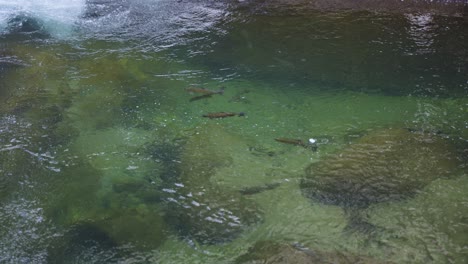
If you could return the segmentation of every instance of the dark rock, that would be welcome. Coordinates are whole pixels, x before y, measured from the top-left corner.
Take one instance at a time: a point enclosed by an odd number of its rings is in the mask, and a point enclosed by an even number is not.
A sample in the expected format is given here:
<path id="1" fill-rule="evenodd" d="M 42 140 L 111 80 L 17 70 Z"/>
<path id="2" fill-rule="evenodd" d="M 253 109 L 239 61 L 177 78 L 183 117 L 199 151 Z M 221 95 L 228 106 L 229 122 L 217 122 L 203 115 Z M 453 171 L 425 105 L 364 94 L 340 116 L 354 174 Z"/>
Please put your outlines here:
<path id="1" fill-rule="evenodd" d="M 110 238 L 107 234 L 93 223 L 86 222 L 74 225 L 61 237 L 49 246 L 47 257 L 47 263 L 96 263 L 110 261 L 118 252 L 117 243 Z"/>
<path id="2" fill-rule="evenodd" d="M 120 246 L 127 245 L 139 250 L 150 250 L 158 248 L 166 239 L 166 225 L 162 216 L 155 208 L 146 210 L 128 209 L 122 209 L 113 213 L 96 223 L 108 236 Z"/>
<path id="3" fill-rule="evenodd" d="M 8 21 L 8 27 L 10 32 L 13 33 L 28 33 L 35 32 L 43 30 L 43 26 L 42 25 L 38 20 L 26 15 L 18 15 Z"/>
<path id="4" fill-rule="evenodd" d="M 179 144 L 163 143 L 158 143 L 156 142 L 146 147 L 146 151 L 151 157 L 154 161 L 162 165 L 162 167 L 159 174 L 162 181 L 167 184 L 172 184 L 177 181 L 180 175 L 180 165 L 179 161 L 181 157 L 181 147 Z"/>
<path id="5" fill-rule="evenodd" d="M 25 37 L 38 38 L 46 38 L 50 36 L 45 29 L 43 24 L 39 19 L 32 17 L 26 14 L 20 14 L 10 19 L 7 23 L 7 31 L 9 35 L 17 36 L 21 38 Z"/>
<path id="6" fill-rule="evenodd" d="M 114 193 L 110 199 L 112 200 L 125 201 L 126 199 L 131 197 L 143 202 L 150 203 L 148 204 L 160 202 L 161 198 L 160 192 L 154 182 L 150 182 L 144 179 L 140 179 L 131 177 L 123 177 L 121 178 L 117 178 L 113 180 L 112 185 Z M 106 201 L 106 205 L 112 203 L 111 201 Z"/>
<path id="7" fill-rule="evenodd" d="M 409 197 L 438 177 L 450 176 L 457 168 L 459 162 L 457 158 L 453 147 L 443 140 L 435 135 L 422 133 L 412 133 L 404 129 L 383 129 L 371 133 L 361 138 L 340 152 L 329 156 L 317 163 L 312 164 L 305 170 L 305 176 L 300 185 L 305 196 L 327 204 L 338 205 L 348 207 L 366 207 L 372 203 L 400 200 Z"/>
<path id="8" fill-rule="evenodd" d="M 278 0 L 262 1 L 252 0 L 250 1 L 240 1 L 240 6 L 249 7 L 249 10 L 253 10 L 257 12 L 271 12 L 274 10 L 281 10 L 296 14 L 312 10 L 329 11 L 349 10 L 358 11 L 376 11 L 397 13 L 418 12 L 433 12 L 438 14 L 455 15 L 465 12 L 464 8 L 467 3 L 462 0 L 454 0 L 450 1 L 442 0 L 434 0 L 430 1 L 420 0 L 410 0 L 406 1 L 396 0 L 311 0 Z"/>
<path id="9" fill-rule="evenodd" d="M 113 190 L 118 193 L 136 193 L 145 189 L 146 187 L 147 182 L 143 180 L 137 179 L 135 179 L 131 177 L 128 177 L 124 178 L 117 178 L 117 179 L 113 181 L 112 186 L 113 186 Z"/>

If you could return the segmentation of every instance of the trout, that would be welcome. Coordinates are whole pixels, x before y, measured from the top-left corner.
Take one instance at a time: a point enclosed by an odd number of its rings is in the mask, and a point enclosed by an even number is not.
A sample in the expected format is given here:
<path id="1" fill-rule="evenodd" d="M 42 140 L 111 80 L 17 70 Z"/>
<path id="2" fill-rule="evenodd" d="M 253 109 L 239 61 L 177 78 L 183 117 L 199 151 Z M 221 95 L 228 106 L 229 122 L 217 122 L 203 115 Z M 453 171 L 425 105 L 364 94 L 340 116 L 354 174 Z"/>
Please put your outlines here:
<path id="1" fill-rule="evenodd" d="M 282 138 L 275 138 L 276 141 L 283 143 L 295 145 L 300 146 L 306 147 L 307 145 L 302 140 L 298 139 Z"/>
<path id="2" fill-rule="evenodd" d="M 310 149 L 313 151 L 317 151 L 317 146 L 314 139 L 310 139 L 309 142 L 310 143 L 305 143 L 305 142 L 299 139 L 281 138 L 275 138 L 276 141 L 283 143 L 299 146 L 309 149 Z"/>
<path id="3" fill-rule="evenodd" d="M 236 116 L 245 116 L 245 113 L 241 112 L 240 113 L 228 112 L 218 112 L 214 113 L 208 113 L 203 115 L 203 117 L 206 117 L 211 119 L 216 118 L 222 118 Z"/>
<path id="4" fill-rule="evenodd" d="M 190 87 L 186 89 L 187 92 L 200 94 L 205 95 L 211 95 L 218 94 L 222 95 L 224 92 L 224 86 L 219 89 L 221 90 L 217 90 L 217 91 L 204 88 L 196 87 Z"/>
<path id="5" fill-rule="evenodd" d="M 203 99 L 210 98 L 212 97 L 212 94 L 201 94 L 203 95 L 192 97 L 189 101 L 191 102 Z"/>
<path id="6" fill-rule="evenodd" d="M 251 187 L 247 187 L 239 190 L 240 193 L 244 195 L 251 195 L 260 193 L 264 191 L 272 190 L 280 186 L 280 183 L 271 183 L 263 185 Z"/>

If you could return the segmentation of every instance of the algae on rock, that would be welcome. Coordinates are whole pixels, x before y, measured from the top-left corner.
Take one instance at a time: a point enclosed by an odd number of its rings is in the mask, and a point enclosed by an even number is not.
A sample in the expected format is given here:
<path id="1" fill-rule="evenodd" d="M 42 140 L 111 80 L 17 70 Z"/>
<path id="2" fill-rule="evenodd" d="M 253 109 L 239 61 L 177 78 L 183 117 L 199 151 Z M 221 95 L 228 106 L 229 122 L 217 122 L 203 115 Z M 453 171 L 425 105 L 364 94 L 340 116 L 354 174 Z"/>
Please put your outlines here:
<path id="1" fill-rule="evenodd" d="M 167 204 L 167 222 L 183 236 L 203 244 L 212 244 L 228 242 L 240 235 L 245 229 L 261 220 L 259 211 L 255 203 L 238 193 L 231 190 L 227 190 L 210 181 L 210 179 L 218 169 L 230 165 L 233 161 L 233 149 L 238 148 L 241 141 L 224 130 L 221 126 L 209 125 L 198 129 L 187 141 L 181 156 L 178 181 L 165 186 L 163 198 Z"/>
<path id="2" fill-rule="evenodd" d="M 305 172 L 305 176 L 300 185 L 305 196 L 324 203 L 349 207 L 366 207 L 370 204 L 382 202 L 399 200 L 409 197 L 437 178 L 449 176 L 457 169 L 459 162 L 454 149 L 451 145 L 435 135 L 424 133 L 412 133 L 405 129 L 381 129 L 373 132 L 352 143 L 342 151 L 309 166 Z"/>
<path id="3" fill-rule="evenodd" d="M 376 264 L 389 264 L 394 262 L 380 260 L 365 256 L 354 255 L 346 252 L 330 252 L 306 248 L 298 244 L 283 244 L 271 241 L 258 241 L 249 250 L 246 254 L 242 255 L 235 260 L 236 264 L 258 264 L 262 263 L 277 264 L 285 263 L 306 264 L 338 263 L 345 264 L 349 263 Z"/>

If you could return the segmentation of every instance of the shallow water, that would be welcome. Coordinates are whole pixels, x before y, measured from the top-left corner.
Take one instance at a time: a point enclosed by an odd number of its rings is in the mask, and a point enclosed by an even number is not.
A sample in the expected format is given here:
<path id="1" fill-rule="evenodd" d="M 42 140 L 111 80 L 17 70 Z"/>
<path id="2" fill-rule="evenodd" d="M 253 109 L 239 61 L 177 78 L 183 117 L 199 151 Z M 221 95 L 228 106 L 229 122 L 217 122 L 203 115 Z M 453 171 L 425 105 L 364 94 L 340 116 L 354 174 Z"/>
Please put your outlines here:
<path id="1" fill-rule="evenodd" d="M 431 5 L 417 13 L 393 8 L 373 8 L 351 9 L 294 6 L 247 2 L 238 4 L 213 1 L 63 1 L 26 1 L 16 4 L 0 2 L 0 158 L 0 263 L 243 263 L 247 252 L 261 241 L 284 245 L 305 255 L 302 261 L 307 264 L 319 257 L 343 257 L 342 262 L 353 263 L 353 258 L 363 258 L 370 263 L 460 263 L 468 262 L 468 180 L 466 167 L 468 142 L 468 21 L 462 4 L 437 10 Z M 391 153 L 380 165 L 386 168 L 382 175 L 399 175 L 393 179 L 377 178 L 383 183 L 370 192 L 395 184 L 405 189 L 397 199 L 384 194 L 361 205 L 351 199 L 345 206 L 312 199 L 301 188 L 301 182 L 309 176 L 311 164 L 323 164 L 333 172 L 339 171 L 340 163 L 325 163 L 358 148 L 359 144 L 371 144 Z M 374 133 L 401 130 L 411 135 L 422 135 L 412 154 L 393 152 L 403 140 L 379 142 Z M 225 92 L 199 99 L 185 89 L 196 86 Z M 434 175 L 421 175 L 428 159 L 441 162 Z M 205 113 L 228 112 L 246 115 L 215 119 L 204 118 Z M 351 175 L 367 174 L 369 166 L 350 164 Z M 301 139 L 307 147 L 277 142 L 275 138 Z M 373 163 L 372 155 L 356 153 L 357 164 Z M 415 186 L 401 171 L 420 178 Z M 370 188 L 364 177 L 353 184 Z M 316 150 L 306 144 L 314 138 Z"/>

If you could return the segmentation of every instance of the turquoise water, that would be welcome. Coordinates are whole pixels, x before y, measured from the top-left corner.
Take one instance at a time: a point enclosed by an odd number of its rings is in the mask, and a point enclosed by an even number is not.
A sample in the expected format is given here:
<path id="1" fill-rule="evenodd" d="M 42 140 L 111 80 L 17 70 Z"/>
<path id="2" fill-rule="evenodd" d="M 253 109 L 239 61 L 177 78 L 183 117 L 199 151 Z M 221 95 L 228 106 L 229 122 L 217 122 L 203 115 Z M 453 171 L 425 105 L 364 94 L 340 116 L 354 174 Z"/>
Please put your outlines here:
<path id="1" fill-rule="evenodd" d="M 466 164 L 468 157 L 468 45 L 467 18 L 462 6 L 435 8 L 431 5 L 419 12 L 385 9 L 325 9 L 249 3 L 146 1 L 101 1 L 23 2 L 17 5 L 0 3 L 0 161 L 0 263 L 288 263 L 358 263 L 465 263 L 468 259 L 468 181 Z M 224 93 L 194 100 L 189 88 L 224 89 Z M 236 116 L 210 120 L 203 114 L 232 111 Z M 277 142 L 277 137 L 303 141 L 305 146 Z M 308 139 L 317 141 L 311 147 Z M 309 180 L 313 187 L 304 187 Z"/>

